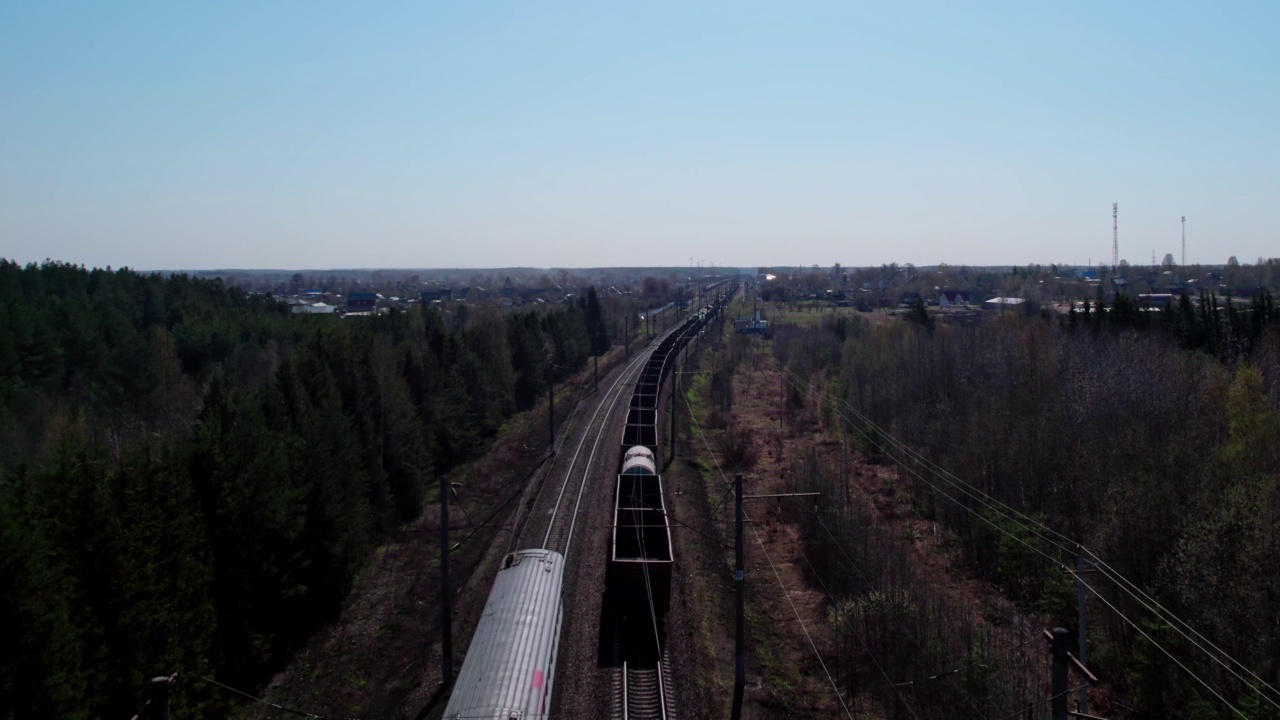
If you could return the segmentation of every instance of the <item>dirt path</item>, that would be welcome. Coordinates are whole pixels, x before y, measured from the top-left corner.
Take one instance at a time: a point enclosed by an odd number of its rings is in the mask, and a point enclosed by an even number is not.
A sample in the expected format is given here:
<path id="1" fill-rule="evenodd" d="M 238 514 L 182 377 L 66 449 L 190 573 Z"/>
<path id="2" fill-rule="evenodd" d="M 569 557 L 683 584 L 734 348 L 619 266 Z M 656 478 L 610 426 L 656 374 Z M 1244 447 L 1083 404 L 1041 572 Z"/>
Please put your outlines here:
<path id="1" fill-rule="evenodd" d="M 804 518 L 821 503 L 846 502 L 868 507 L 872 522 L 898 540 L 912 580 L 931 589 L 932 597 L 981 632 L 987 633 L 1006 665 L 1026 667 L 1015 693 L 1037 697 L 1048 676 L 1038 642 L 1039 620 L 1020 613 L 994 586 L 969 576 L 950 537 L 938 524 L 919 517 L 895 469 L 873 465 L 851 451 L 847 468 L 849 498 L 754 499 L 746 502 L 748 657 L 744 717 L 888 717 L 895 710 L 876 698 L 901 681 L 861 667 L 864 683 L 878 683 L 881 693 L 847 691 L 856 668 L 842 667 L 830 614 L 834 599 L 825 577 L 838 559 L 814 557 L 810 539 L 804 538 Z M 838 429 L 825 425 L 818 408 L 822 392 L 814 388 L 804 409 L 789 409 L 782 400 L 780 368 L 764 340 L 752 339 L 755 346 L 741 361 L 733 377 L 733 409 L 727 414 L 699 408 L 700 424 L 690 426 L 689 440 L 699 451 L 670 476 L 678 482 L 673 512 L 705 526 L 706 535 L 677 531 L 677 548 L 685 570 L 677 584 L 674 608 L 685 611 L 679 637 L 702 662 L 684 669 L 688 688 L 686 702 L 697 717 L 724 717 L 732 691 L 733 631 L 731 570 L 733 561 L 732 497 L 724 494 L 732 473 L 717 466 L 726 456 L 726 436 L 730 431 L 750 437 L 756 462 L 745 474 L 747 495 L 805 492 L 811 489 L 795 459 L 809 457 L 829 468 L 840 468 L 845 453 Z M 727 359 L 728 347 L 704 360 L 704 371 Z M 975 718 L 988 714 L 984 708 L 969 708 Z"/>

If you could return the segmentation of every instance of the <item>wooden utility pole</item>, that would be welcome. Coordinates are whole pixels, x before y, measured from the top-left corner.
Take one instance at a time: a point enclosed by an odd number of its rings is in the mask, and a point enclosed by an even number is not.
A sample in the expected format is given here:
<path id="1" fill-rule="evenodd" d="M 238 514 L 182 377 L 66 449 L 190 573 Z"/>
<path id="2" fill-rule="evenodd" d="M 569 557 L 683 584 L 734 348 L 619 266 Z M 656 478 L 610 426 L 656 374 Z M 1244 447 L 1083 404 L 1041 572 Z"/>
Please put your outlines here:
<path id="1" fill-rule="evenodd" d="M 553 380 L 549 380 L 548 385 L 549 417 L 549 455 L 555 455 L 554 415 L 554 384 Z"/>
<path id="2" fill-rule="evenodd" d="M 451 592 L 450 584 L 449 539 L 449 496 L 451 487 L 446 475 L 440 477 L 440 495 L 441 531 L 440 535 L 441 569 L 441 635 L 442 657 L 442 682 L 445 686 L 452 682 Z"/>
<path id="3" fill-rule="evenodd" d="M 745 682 L 745 632 L 744 593 L 745 587 L 744 547 L 743 476 L 739 473 L 735 478 L 735 571 L 734 575 L 735 595 L 735 616 L 736 620 L 735 635 L 735 669 L 734 690 L 731 720 L 740 720 Z"/>

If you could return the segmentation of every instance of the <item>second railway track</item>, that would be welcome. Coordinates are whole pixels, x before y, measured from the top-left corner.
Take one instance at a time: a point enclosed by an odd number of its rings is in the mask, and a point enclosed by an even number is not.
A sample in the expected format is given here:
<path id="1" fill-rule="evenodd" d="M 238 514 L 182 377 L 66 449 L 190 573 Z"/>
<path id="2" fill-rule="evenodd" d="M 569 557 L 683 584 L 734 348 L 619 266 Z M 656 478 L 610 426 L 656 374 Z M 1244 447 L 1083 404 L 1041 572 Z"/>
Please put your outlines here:
<path id="1" fill-rule="evenodd" d="M 572 540 L 583 494 L 587 486 L 608 423 L 600 421 L 601 412 L 606 419 L 611 415 L 620 398 L 624 397 L 648 352 L 638 355 L 623 371 L 608 389 L 598 404 L 575 450 L 552 512 L 550 522 L 542 543 L 543 548 L 556 551 L 567 557 Z M 566 500 L 566 490 L 570 488 L 580 460 L 582 464 L 575 493 L 572 497 L 572 510 Z M 594 434 L 593 439 L 583 458 L 584 446 Z"/>

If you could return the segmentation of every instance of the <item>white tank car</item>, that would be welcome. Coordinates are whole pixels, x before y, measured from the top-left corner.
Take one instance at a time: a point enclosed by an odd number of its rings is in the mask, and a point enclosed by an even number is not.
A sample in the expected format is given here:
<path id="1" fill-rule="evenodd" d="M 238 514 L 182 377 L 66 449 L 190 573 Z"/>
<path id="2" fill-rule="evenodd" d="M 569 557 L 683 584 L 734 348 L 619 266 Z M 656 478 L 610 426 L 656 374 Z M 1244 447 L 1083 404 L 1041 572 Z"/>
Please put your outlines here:
<path id="1" fill-rule="evenodd" d="M 444 713 L 446 719 L 475 719 L 546 718 L 549 711 L 562 617 L 561 593 L 563 578 L 563 558 L 558 552 L 542 549 L 525 549 L 507 555 L 497 575 Z"/>
<path id="2" fill-rule="evenodd" d="M 620 474 L 647 474 L 656 475 L 656 464 L 653 453 L 650 449 L 644 446 L 634 446 L 624 453 Z"/>

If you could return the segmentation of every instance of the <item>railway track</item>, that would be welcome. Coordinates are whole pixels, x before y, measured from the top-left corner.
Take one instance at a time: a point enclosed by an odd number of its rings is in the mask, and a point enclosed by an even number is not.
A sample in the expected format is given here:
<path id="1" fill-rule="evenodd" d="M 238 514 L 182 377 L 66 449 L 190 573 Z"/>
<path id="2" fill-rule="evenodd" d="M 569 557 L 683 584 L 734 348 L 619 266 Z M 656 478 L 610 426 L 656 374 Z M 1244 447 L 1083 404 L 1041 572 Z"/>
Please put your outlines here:
<path id="1" fill-rule="evenodd" d="M 659 611 L 655 606 L 655 591 L 646 562 L 646 543 L 637 536 L 636 548 L 639 552 L 647 603 L 638 604 L 625 598 L 614 597 L 607 625 L 609 636 L 607 644 L 611 674 L 612 703 L 609 716 L 623 720 L 670 720 L 676 718 L 669 649 L 664 640 L 665 610 Z M 653 501 L 644 499 L 640 485 L 631 485 L 633 496 L 625 505 L 640 508 Z M 630 418 L 627 435 L 624 439 L 624 446 L 637 442 L 647 445 L 652 441 L 631 433 Z M 657 389 L 648 391 L 661 394 L 662 379 L 647 377 L 643 382 L 657 383 Z M 668 356 L 663 363 L 674 363 L 674 356 Z M 697 332 L 698 326 L 683 332 Z M 681 342 L 686 343 L 692 335 L 687 335 Z M 670 374 L 670 382 L 675 383 L 675 376 Z M 678 353 L 681 349 L 678 345 L 673 352 Z M 619 498 L 619 508 L 625 503 Z M 660 480 L 656 489 L 661 492 Z M 656 416 L 658 407 L 652 406 Z"/>
<path id="2" fill-rule="evenodd" d="M 555 492 L 555 500 L 541 547 L 567 555 L 572 547 L 578 515 L 595 465 L 602 460 L 608 464 L 616 463 L 617 442 L 611 433 L 613 425 L 605 421 L 619 406 L 626 407 L 653 348 L 659 344 L 662 338 L 656 338 L 647 351 L 637 354 L 605 391 L 593 411 L 583 414 L 585 431 L 574 448 L 562 483 L 542 487 L 538 494 Z M 634 623 L 644 634 L 629 638 L 621 618 L 615 617 L 609 624 L 609 638 L 602 638 L 610 649 L 605 661 L 613 692 L 608 707 L 601 708 L 603 716 L 623 719 L 674 718 L 668 659 L 656 647 L 654 621 L 648 615 Z"/>
<path id="3" fill-rule="evenodd" d="M 624 661 L 622 666 L 616 670 L 614 681 L 614 697 L 612 717 L 616 720 L 675 720 L 676 716 L 674 712 L 669 659 L 665 652 L 657 664 L 646 666 L 636 666 Z"/>
<path id="4" fill-rule="evenodd" d="M 569 717 L 673 718 L 673 683 L 664 635 L 674 559 L 657 459 L 661 391 L 682 348 L 726 298 L 718 296 L 712 305 L 671 328 L 610 375 L 614 378 L 591 403 L 575 403 L 562 437 L 564 444 L 540 480 L 525 487 L 510 522 L 516 527 L 445 713 L 456 718 L 499 710 L 504 717 L 547 717 L 549 712 Z M 611 704 L 601 708 L 600 699 L 613 695 Z M 622 429 L 621 456 L 615 433 Z"/>
<path id="5" fill-rule="evenodd" d="M 587 423 L 587 428 L 575 448 L 563 481 L 560 485 L 547 529 L 540 546 L 567 556 L 571 545 L 581 503 L 608 424 L 601 421 L 611 415 L 621 399 L 627 396 L 630 387 L 648 355 L 648 351 L 638 354 L 606 390 Z M 611 450 L 615 448 L 614 443 L 606 443 L 605 447 Z M 576 493 L 572 486 L 576 476 L 577 480 Z"/>
<path id="6" fill-rule="evenodd" d="M 626 363 L 616 379 L 606 387 L 592 411 L 583 411 L 579 402 L 567 423 L 576 420 L 585 421 L 586 427 L 579 441 L 575 444 L 562 480 L 558 485 L 543 483 L 536 492 L 532 505 L 535 509 L 540 508 L 550 516 L 540 546 L 567 555 L 573 537 L 578 513 L 591 471 L 597 458 L 603 453 L 607 462 L 612 463 L 617 459 L 608 454 L 616 449 L 616 442 L 605 437 L 607 425 L 605 421 L 619 405 L 629 401 L 630 392 L 654 349 L 675 327 L 665 334 L 654 338 L 648 347 L 635 353 L 634 357 Z M 541 523 L 525 522 L 510 547 L 534 547 Z M 542 496 L 549 491 L 556 495 L 551 508 L 544 507 L 548 501 Z M 562 459 L 558 457 L 547 471 L 549 479 Z M 577 477 L 577 485 L 572 484 Z"/>

